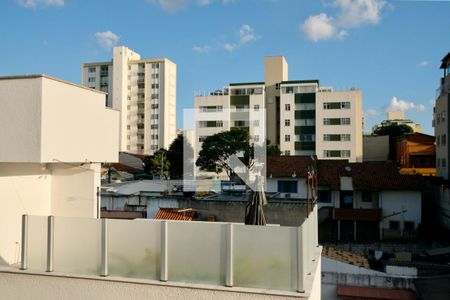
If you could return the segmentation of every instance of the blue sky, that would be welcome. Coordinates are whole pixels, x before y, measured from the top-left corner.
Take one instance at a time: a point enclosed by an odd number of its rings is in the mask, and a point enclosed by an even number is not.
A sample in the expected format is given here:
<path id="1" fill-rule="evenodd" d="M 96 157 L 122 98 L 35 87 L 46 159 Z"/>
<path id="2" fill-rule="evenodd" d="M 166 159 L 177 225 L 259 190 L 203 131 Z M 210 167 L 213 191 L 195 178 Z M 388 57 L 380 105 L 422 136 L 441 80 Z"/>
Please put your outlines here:
<path id="1" fill-rule="evenodd" d="M 406 116 L 422 124 L 424 132 L 432 134 L 432 108 L 442 72 L 439 68 L 441 58 L 450 51 L 450 1 L 326 0 L 136 0 L 120 1 L 97 0 L 1 0 L 0 5 L 0 75 L 10 75 L 44 73 L 77 83 L 81 82 L 81 63 L 110 60 L 112 45 L 126 45 L 146 58 L 166 57 L 174 61 L 178 68 L 178 95 L 177 99 L 178 127 L 182 125 L 182 108 L 192 108 L 195 90 L 211 91 L 232 82 L 264 81 L 264 55 L 284 55 L 289 62 L 289 79 L 320 79 L 321 85 L 332 86 L 336 89 L 359 87 L 363 92 L 363 109 L 366 115 L 365 131 L 369 131 L 372 125 L 384 119 L 387 107 L 405 111 Z"/>

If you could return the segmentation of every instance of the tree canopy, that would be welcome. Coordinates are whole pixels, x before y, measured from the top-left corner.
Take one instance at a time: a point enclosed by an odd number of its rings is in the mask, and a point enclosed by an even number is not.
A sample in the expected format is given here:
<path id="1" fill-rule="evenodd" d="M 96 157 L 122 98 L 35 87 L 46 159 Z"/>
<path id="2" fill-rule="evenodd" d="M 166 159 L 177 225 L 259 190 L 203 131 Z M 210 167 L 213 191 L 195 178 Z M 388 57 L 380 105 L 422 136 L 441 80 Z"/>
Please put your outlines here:
<path id="1" fill-rule="evenodd" d="M 166 180 L 169 176 L 170 163 L 168 159 L 167 158 L 167 152 L 166 150 L 161 148 L 161 149 L 157 151 L 151 156 L 149 156 L 143 159 L 144 167 L 144 171 L 149 174 L 152 175 L 159 175 L 161 179 L 162 178 L 166 178 Z"/>
<path id="2" fill-rule="evenodd" d="M 212 171 L 218 173 L 225 171 L 229 177 L 233 172 L 229 165 L 229 159 L 232 154 L 243 154 L 243 163 L 248 166 L 250 163 L 253 151 L 253 145 L 250 145 L 248 131 L 240 128 L 233 128 L 229 131 L 221 132 L 207 137 L 203 143 L 196 164 L 201 170 Z"/>
<path id="3" fill-rule="evenodd" d="M 378 127 L 374 132 L 375 135 L 381 135 L 379 136 L 389 135 L 391 139 L 392 138 L 395 138 L 400 136 L 406 133 L 413 133 L 413 129 L 409 126 L 405 124 L 390 124 L 392 125 Z"/>

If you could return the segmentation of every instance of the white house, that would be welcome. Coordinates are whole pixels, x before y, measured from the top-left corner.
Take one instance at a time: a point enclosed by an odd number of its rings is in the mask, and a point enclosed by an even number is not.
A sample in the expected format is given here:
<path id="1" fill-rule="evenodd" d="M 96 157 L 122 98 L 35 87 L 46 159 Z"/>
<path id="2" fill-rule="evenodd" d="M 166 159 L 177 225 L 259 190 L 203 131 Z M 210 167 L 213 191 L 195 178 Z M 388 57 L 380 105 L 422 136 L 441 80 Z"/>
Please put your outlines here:
<path id="1" fill-rule="evenodd" d="M 93 218 L 98 216 L 99 204 L 97 190 L 100 186 L 101 162 L 117 162 L 119 146 L 119 112 L 105 107 L 105 93 L 86 88 L 44 75 L 26 75 L 0 78 L 0 203 L 2 208 L 0 212 L 0 260 L 10 264 L 18 263 L 21 237 L 21 214 L 38 215 L 49 215 Z"/>

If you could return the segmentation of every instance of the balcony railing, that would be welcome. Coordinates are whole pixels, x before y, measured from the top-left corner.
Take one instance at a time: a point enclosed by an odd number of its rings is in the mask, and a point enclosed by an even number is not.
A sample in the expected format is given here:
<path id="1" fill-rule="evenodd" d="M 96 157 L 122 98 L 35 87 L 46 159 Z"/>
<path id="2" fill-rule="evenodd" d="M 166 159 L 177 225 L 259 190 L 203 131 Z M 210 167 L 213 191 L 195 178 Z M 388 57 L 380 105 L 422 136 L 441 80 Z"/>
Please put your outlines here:
<path id="1" fill-rule="evenodd" d="M 204 284 L 216 286 L 239 287 L 306 292 L 310 291 L 312 280 L 306 278 L 315 274 L 316 263 L 320 254 L 317 239 L 317 207 L 300 227 L 262 226 L 249 226 L 233 223 L 164 221 L 145 219 L 127 220 L 32 216 L 23 215 L 22 220 L 22 238 L 21 269 L 25 270 L 108 276 Z"/>
<path id="2" fill-rule="evenodd" d="M 376 221 L 380 221 L 382 217 L 382 209 L 364 209 L 342 208 L 333 208 L 332 213 L 332 215 L 333 219 L 340 220 L 357 220 Z"/>

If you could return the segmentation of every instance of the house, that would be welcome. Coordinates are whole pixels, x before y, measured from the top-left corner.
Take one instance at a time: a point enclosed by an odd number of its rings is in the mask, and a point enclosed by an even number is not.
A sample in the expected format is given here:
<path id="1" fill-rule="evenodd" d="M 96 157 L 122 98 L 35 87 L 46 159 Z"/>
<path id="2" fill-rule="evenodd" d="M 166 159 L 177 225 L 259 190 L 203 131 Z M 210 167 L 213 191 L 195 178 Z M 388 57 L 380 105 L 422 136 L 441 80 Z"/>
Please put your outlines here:
<path id="1" fill-rule="evenodd" d="M 328 240 L 367 240 L 413 238 L 421 221 L 421 193 L 425 187 L 423 178 L 419 176 L 408 176 L 400 174 L 395 164 L 388 162 L 374 162 L 352 163 L 342 160 L 317 160 L 310 156 L 267 157 L 267 192 L 276 194 L 281 198 L 288 198 L 292 200 L 303 201 L 313 197 L 314 185 L 308 182 L 307 176 L 308 170 L 314 169 L 317 175 L 318 183 L 317 190 L 319 210 L 320 238 Z"/>
<path id="2" fill-rule="evenodd" d="M 25 75 L 19 76 L 0 77 L 0 138 L 1 142 L 0 153 L 0 205 L 0 259 L 9 264 L 18 263 L 21 244 L 21 218 L 22 214 L 35 215 L 52 215 L 64 217 L 83 217 L 96 218 L 99 214 L 99 202 L 97 191 L 100 186 L 100 162 L 117 162 L 119 112 L 104 106 L 106 94 L 45 75 Z"/>
<path id="3" fill-rule="evenodd" d="M 396 145 L 397 162 L 401 168 L 400 171 L 401 174 L 418 174 L 430 176 L 434 176 L 436 173 L 436 152 L 435 137 L 433 136 L 415 132 L 417 133 L 405 134 L 397 138 Z"/>

